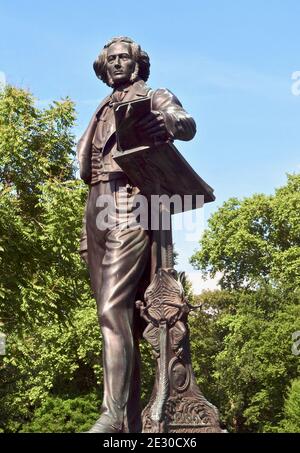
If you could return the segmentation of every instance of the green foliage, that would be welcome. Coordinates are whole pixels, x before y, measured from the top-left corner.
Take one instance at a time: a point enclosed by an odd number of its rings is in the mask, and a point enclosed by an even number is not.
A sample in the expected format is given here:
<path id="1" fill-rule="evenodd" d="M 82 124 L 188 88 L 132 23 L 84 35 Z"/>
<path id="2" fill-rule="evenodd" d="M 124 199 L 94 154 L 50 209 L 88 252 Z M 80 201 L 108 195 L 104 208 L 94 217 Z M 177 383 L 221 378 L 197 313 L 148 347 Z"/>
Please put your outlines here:
<path id="1" fill-rule="evenodd" d="M 75 177 L 76 169 L 73 162 L 74 137 L 71 132 L 75 117 L 73 104 L 68 100 L 56 102 L 46 110 L 40 110 L 35 107 L 33 97 L 27 92 L 8 86 L 0 96 L 0 273 L 0 319 L 3 325 L 1 329 L 7 336 L 7 354 L 0 358 L 0 390 L 1 402 L 0 429 L 10 432 L 19 431 L 34 415 L 36 408 L 48 401 L 50 395 L 93 392 L 102 379 L 100 336 L 95 307 L 89 286 L 87 271 L 78 254 L 80 231 L 87 189 Z"/>
<path id="2" fill-rule="evenodd" d="M 74 138 L 69 129 L 74 123 L 75 117 L 73 103 L 68 99 L 58 102 L 54 102 L 48 109 L 40 110 L 35 107 L 32 95 L 24 90 L 20 90 L 11 86 L 6 86 L 4 92 L 0 92 L 0 154 L 1 158 L 0 173 L 0 182 L 1 188 L 11 187 L 18 196 L 19 206 L 25 214 L 34 214 L 38 192 L 37 187 L 50 178 L 59 178 L 62 182 L 72 177 L 74 169 L 70 157 L 74 155 Z"/>
<path id="3" fill-rule="evenodd" d="M 26 433 L 58 433 L 62 432 L 67 433 L 82 432 L 87 431 L 99 416 L 99 399 L 97 394 L 89 393 L 89 394 L 69 399 L 68 398 L 54 397 L 48 397 L 38 409 L 36 410 L 34 419 L 30 423 L 23 426 L 21 432 Z"/>
<path id="4" fill-rule="evenodd" d="M 193 255 L 191 261 L 194 266 L 214 276 L 218 272 L 222 273 L 221 285 L 224 289 L 239 288 L 243 286 L 254 288 L 259 284 L 269 283 L 284 285 L 287 290 L 292 290 L 300 286 L 300 224 L 299 220 L 300 202 L 300 174 L 295 175 L 288 175 L 288 182 L 285 186 L 277 190 L 273 196 L 261 195 L 257 194 L 243 200 L 231 199 L 227 202 L 210 218 L 207 229 L 200 243 L 201 247 L 199 251 Z"/>
<path id="5" fill-rule="evenodd" d="M 201 248 L 191 259 L 194 266 L 213 276 L 218 272 L 222 273 L 221 285 L 224 291 L 204 294 L 197 298 L 203 301 L 202 310 L 192 321 L 194 362 L 198 378 L 208 396 L 220 409 L 228 428 L 234 431 L 263 432 L 276 431 L 279 425 L 283 429 L 293 425 L 294 420 L 284 403 L 284 399 L 293 380 L 299 377 L 300 367 L 299 358 L 292 354 L 292 333 L 299 330 L 300 308 L 300 175 L 289 175 L 287 185 L 278 189 L 272 197 L 257 194 L 243 200 L 230 199 L 210 218 L 207 229 L 200 243 Z"/>
<path id="6" fill-rule="evenodd" d="M 194 369 L 199 383 L 207 397 L 220 408 L 221 414 L 229 430 L 243 432 L 264 432 L 272 430 L 282 418 L 284 398 L 291 380 L 299 376 L 300 368 L 299 359 L 291 353 L 291 335 L 299 326 L 300 311 L 299 298 L 289 297 L 268 286 L 255 292 L 237 291 L 230 293 L 226 291 L 206 293 L 197 298 L 202 302 L 202 310 L 191 318 L 191 334 Z"/>
<path id="7" fill-rule="evenodd" d="M 284 405 L 284 419 L 282 420 L 278 429 L 278 432 L 300 433 L 300 380 L 298 379 L 293 381 Z"/>
<path id="8" fill-rule="evenodd" d="M 151 346 L 147 341 L 142 341 L 140 345 L 141 357 L 142 357 L 141 376 L 141 381 L 142 393 L 141 391 L 142 406 L 145 407 L 148 403 L 150 399 L 153 388 L 155 378 L 155 374 L 156 360 L 154 357 L 153 351 Z"/>

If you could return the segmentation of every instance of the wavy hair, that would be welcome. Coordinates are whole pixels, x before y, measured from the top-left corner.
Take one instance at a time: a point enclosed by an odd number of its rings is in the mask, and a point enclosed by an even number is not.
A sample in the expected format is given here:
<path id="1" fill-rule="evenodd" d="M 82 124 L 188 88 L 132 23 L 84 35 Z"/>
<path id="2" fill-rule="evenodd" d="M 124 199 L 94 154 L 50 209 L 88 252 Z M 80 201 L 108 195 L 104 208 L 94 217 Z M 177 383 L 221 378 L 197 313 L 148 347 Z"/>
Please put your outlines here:
<path id="1" fill-rule="evenodd" d="M 93 67 L 97 77 L 109 86 L 111 87 L 113 86 L 112 82 L 108 76 L 107 69 L 107 52 L 109 47 L 113 44 L 119 42 L 124 42 L 130 44 L 131 54 L 136 63 L 136 67 L 131 79 L 132 82 L 140 78 L 146 82 L 148 80 L 150 72 L 150 62 L 149 57 L 147 53 L 141 49 L 140 45 L 139 45 L 131 39 L 127 37 L 115 37 L 110 40 L 104 47 L 102 51 L 98 57 L 94 62 Z"/>

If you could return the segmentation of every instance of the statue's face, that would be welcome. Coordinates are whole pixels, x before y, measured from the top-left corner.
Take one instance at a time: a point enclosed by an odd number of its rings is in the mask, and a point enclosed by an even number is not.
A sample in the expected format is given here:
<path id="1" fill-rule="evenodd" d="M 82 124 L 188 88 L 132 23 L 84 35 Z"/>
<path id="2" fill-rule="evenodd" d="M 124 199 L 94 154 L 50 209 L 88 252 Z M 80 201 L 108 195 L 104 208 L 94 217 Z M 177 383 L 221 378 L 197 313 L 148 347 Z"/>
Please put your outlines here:
<path id="1" fill-rule="evenodd" d="M 129 43 L 122 42 L 118 42 L 109 46 L 107 53 L 107 68 L 108 76 L 112 81 L 114 87 L 117 87 L 130 81 L 131 76 L 135 69 L 135 62 L 131 55 L 131 49 Z"/>

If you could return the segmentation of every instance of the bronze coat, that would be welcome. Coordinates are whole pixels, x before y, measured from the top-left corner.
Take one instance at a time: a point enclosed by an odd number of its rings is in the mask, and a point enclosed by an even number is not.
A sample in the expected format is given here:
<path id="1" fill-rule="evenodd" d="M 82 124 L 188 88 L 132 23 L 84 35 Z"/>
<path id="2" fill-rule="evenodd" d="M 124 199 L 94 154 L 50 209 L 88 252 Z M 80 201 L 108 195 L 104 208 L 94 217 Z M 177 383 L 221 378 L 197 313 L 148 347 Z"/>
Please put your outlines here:
<path id="1" fill-rule="evenodd" d="M 166 126 L 171 139 L 177 139 L 187 141 L 192 139 L 196 132 L 196 126 L 193 119 L 183 108 L 176 96 L 166 89 L 160 89 L 153 91 L 141 80 L 139 80 L 130 86 L 123 100 L 128 101 L 137 99 L 140 97 L 151 96 L 152 102 L 152 110 L 160 111 L 164 117 Z M 91 180 L 91 163 L 92 143 L 97 125 L 97 120 L 101 114 L 103 108 L 111 101 L 111 97 L 107 96 L 98 107 L 91 120 L 85 132 L 79 141 L 77 147 L 77 153 L 80 169 L 80 175 L 86 184 L 89 184 Z M 116 134 L 115 128 L 113 123 L 106 143 L 111 140 L 111 136 Z M 103 155 L 105 150 L 105 144 L 103 150 Z"/>

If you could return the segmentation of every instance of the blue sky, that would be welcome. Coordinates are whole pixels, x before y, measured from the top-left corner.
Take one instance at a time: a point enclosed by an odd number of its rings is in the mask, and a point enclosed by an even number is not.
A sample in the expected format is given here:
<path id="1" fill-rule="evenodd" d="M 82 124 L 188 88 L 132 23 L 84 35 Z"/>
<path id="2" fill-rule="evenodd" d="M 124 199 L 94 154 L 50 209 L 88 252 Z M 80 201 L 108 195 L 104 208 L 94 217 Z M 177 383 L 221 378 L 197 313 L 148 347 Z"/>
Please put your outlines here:
<path id="1" fill-rule="evenodd" d="M 92 63 L 105 42 L 113 36 L 127 35 L 138 41 L 151 57 L 151 76 L 148 84 L 154 88 L 166 87 L 173 91 L 196 120 L 198 131 L 196 138 L 190 143 L 177 143 L 178 148 L 196 170 L 215 190 L 217 201 L 204 209 L 204 221 L 230 196 L 245 197 L 257 192 L 270 193 L 285 182 L 285 173 L 300 172 L 300 97 L 292 94 L 292 73 L 300 71 L 299 38 L 300 0 L 210 0 L 137 2 L 133 0 L 108 2 L 90 0 L 41 2 L 36 0 L 0 0 L 0 71 L 4 72 L 8 82 L 31 90 L 43 106 L 54 99 L 69 96 L 76 102 L 78 117 L 75 133 L 80 136 L 97 105 L 110 89 L 96 79 L 92 69 Z M 179 267 L 189 271 L 188 258 L 197 246 L 197 242 L 187 241 L 184 232 L 175 232 L 174 239 L 180 255 Z"/>

